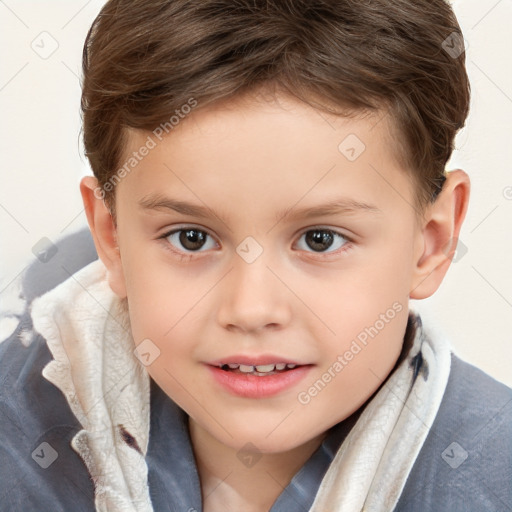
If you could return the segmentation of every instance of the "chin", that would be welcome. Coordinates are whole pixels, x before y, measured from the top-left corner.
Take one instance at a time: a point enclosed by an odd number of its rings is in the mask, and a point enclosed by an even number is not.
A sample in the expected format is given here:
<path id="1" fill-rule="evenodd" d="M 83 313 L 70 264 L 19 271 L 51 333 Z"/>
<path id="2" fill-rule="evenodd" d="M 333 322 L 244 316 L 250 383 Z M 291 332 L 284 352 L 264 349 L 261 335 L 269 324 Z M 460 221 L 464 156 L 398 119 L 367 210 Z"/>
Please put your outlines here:
<path id="1" fill-rule="evenodd" d="M 229 431 L 234 437 L 230 437 L 225 434 L 220 438 L 216 438 L 222 443 L 229 446 L 235 450 L 249 451 L 253 450 L 263 454 L 277 454 L 290 451 L 312 440 L 316 436 L 308 437 L 299 437 L 283 429 L 282 434 L 267 434 L 273 429 L 253 429 L 249 428 L 238 432 Z"/>

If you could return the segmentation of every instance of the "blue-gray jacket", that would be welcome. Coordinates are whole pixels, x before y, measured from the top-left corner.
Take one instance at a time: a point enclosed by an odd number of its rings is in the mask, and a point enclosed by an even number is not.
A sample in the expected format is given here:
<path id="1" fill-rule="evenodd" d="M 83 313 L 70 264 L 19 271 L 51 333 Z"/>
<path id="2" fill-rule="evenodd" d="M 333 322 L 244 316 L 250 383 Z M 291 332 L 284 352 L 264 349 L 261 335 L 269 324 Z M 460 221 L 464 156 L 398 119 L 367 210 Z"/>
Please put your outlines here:
<path id="1" fill-rule="evenodd" d="M 19 337 L 33 328 L 28 308 L 19 316 L 19 325 L 9 339 L 0 344 L 0 512 L 94 512 L 94 488 L 84 463 L 70 446 L 70 441 L 81 428 L 62 393 L 40 374 L 52 357 L 44 339 L 40 335 L 26 348 Z M 395 511 L 400 512 L 449 512 L 512 511 L 512 390 L 452 354 L 452 368 L 444 397 L 434 424 L 414 465 Z M 202 511 L 200 485 L 186 424 L 186 414 L 151 380 L 151 419 L 149 444 L 147 456 L 149 489 L 155 512 Z M 307 512 L 312 504 L 321 480 L 340 445 L 357 418 L 356 414 L 332 428 L 323 443 L 294 477 L 275 502 L 270 512 Z M 36 261 L 24 274 L 23 291 L 28 307 L 34 298 L 49 290 L 97 257 L 88 231 L 83 231 L 60 241 L 51 260 Z"/>

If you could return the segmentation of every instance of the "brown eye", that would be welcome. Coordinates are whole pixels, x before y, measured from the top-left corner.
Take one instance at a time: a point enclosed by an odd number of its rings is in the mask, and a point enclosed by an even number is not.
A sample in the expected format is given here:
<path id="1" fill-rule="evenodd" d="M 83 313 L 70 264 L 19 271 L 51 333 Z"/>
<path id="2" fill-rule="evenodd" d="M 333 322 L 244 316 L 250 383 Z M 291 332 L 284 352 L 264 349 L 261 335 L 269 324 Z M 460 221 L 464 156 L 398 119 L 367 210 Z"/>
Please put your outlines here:
<path id="1" fill-rule="evenodd" d="M 180 231 L 179 240 L 183 247 L 189 250 L 195 250 L 199 249 L 204 245 L 207 235 L 203 232 L 198 230 L 192 229 Z"/>
<path id="2" fill-rule="evenodd" d="M 303 250 L 312 250 L 315 252 L 332 252 L 342 247 L 349 241 L 346 237 L 334 231 L 326 229 L 313 229 L 305 232 L 301 237 L 300 241 L 304 240 L 303 247 L 298 247 Z"/>
<path id="3" fill-rule="evenodd" d="M 165 237 L 176 249 L 184 252 L 188 251 L 197 252 L 202 252 L 201 249 L 205 250 L 214 247 L 215 243 L 210 235 L 203 230 L 195 228 L 187 228 L 183 229 L 175 230 L 165 235 Z M 207 246 L 210 241 L 212 246 Z"/>
<path id="4" fill-rule="evenodd" d="M 334 237 L 331 232 L 325 231 L 316 230 L 314 231 L 307 231 L 305 241 L 310 248 L 316 251 L 322 251 L 328 249 L 332 245 Z"/>

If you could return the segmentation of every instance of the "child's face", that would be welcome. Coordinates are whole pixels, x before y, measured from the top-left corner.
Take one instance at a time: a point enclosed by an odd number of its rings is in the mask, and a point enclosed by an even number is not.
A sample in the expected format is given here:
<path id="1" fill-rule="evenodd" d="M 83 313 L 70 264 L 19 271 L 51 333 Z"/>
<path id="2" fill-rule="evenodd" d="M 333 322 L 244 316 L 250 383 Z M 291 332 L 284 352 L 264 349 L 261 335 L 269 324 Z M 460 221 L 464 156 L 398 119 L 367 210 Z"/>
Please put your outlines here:
<path id="1" fill-rule="evenodd" d="M 116 197 L 119 245 L 123 274 L 117 288 L 127 295 L 134 340 L 150 352 L 148 371 L 164 391 L 188 413 L 195 427 L 236 450 L 251 441 L 261 452 L 279 452 L 291 449 L 316 438 L 360 407 L 388 376 L 400 353 L 407 320 L 409 294 L 414 285 L 413 269 L 423 250 L 420 228 L 416 224 L 411 178 L 396 165 L 387 118 L 349 119 L 327 115 L 281 95 L 280 104 L 231 102 L 229 108 L 196 109 L 161 142 L 153 133 L 132 133 L 127 158 L 148 142 L 148 134 L 156 144 L 117 186 Z M 271 376 L 248 376 L 213 367 L 225 363 L 295 363 L 299 367 Z M 319 210 L 334 201 L 346 206 L 329 212 Z M 181 212 L 161 205 L 167 201 L 177 203 Z M 188 238 L 185 231 L 164 237 L 176 229 L 190 230 Z M 360 145 L 353 133 L 367 148 L 360 154 Z M 357 202 L 369 207 L 351 207 Z"/>

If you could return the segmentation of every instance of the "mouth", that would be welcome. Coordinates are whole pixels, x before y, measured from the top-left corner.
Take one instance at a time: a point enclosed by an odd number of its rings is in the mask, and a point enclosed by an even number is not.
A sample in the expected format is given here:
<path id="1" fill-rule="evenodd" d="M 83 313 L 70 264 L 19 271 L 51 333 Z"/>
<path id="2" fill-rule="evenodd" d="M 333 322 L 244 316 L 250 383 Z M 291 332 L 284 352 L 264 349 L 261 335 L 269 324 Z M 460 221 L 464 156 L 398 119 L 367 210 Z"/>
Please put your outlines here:
<path id="1" fill-rule="evenodd" d="M 296 361 L 288 360 L 281 356 L 263 355 L 259 356 L 239 355 L 228 358 L 211 362 L 207 365 L 215 382 L 231 394 L 246 398 L 264 398 L 277 395 L 298 385 L 313 368 L 314 364 L 301 364 Z"/>

